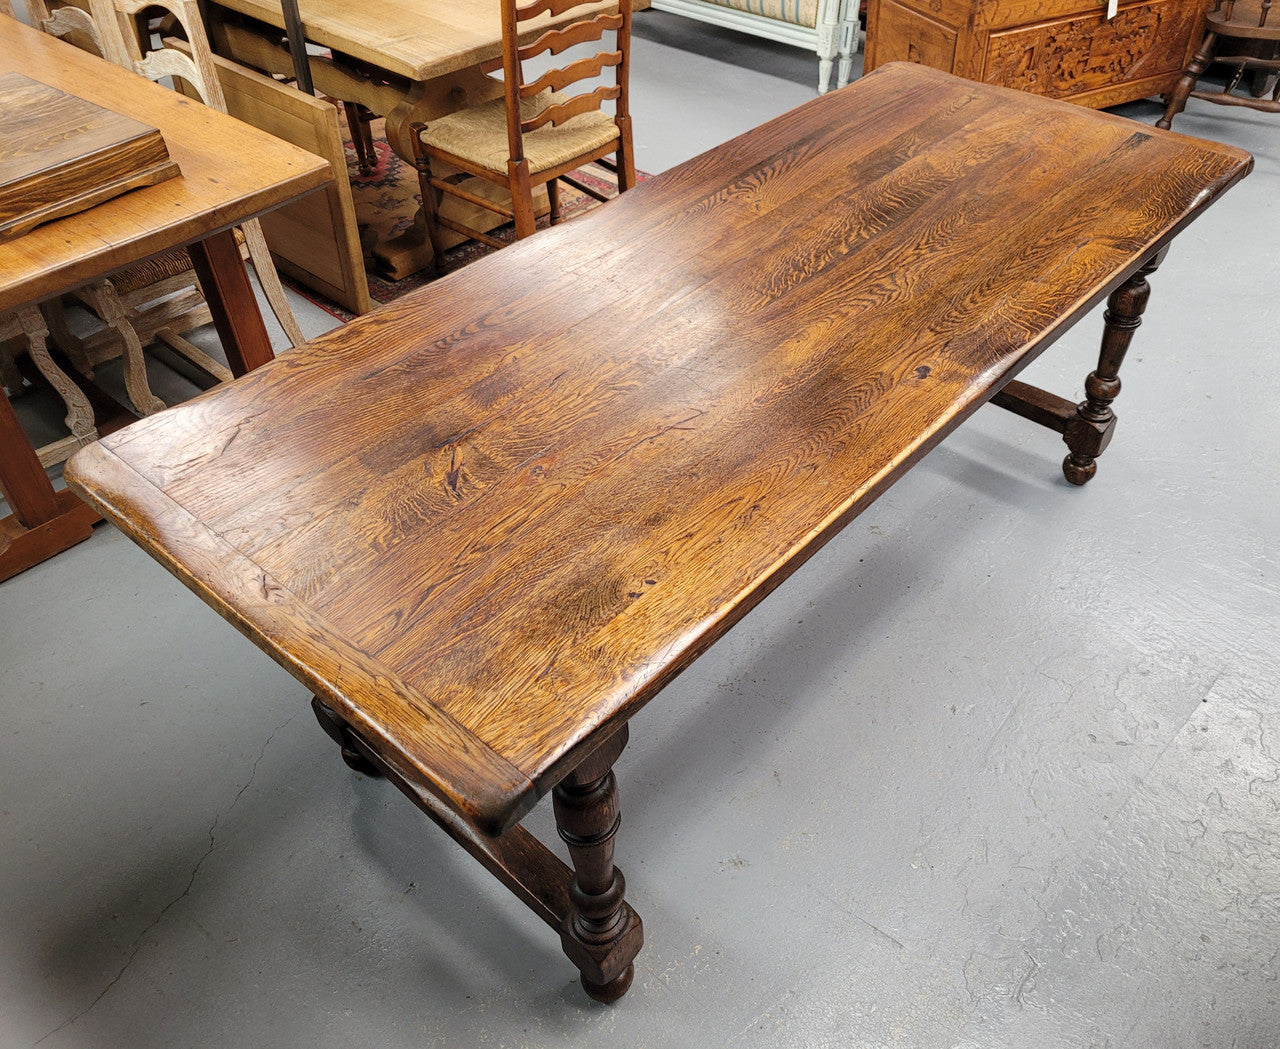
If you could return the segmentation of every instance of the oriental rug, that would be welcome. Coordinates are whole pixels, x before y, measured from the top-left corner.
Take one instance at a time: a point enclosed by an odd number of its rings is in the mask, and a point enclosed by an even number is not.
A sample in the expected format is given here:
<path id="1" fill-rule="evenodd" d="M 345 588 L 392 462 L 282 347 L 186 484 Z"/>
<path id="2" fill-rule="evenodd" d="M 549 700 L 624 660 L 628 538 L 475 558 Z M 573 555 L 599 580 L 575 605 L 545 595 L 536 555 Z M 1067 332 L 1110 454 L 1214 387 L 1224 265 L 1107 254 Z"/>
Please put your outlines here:
<path id="1" fill-rule="evenodd" d="M 384 136 L 382 119 L 376 119 L 371 127 L 376 161 L 369 175 L 359 173 L 354 146 L 343 122 L 348 171 L 371 299 L 375 305 L 391 301 L 420 287 L 436 277 L 435 271 L 429 268 L 399 280 L 393 280 L 379 273 L 372 255 L 374 245 L 408 230 L 421 203 L 418 179 L 414 167 L 394 153 Z M 443 269 L 447 274 L 495 250 L 472 240 L 446 251 Z M 341 306 L 281 275 L 284 282 L 293 290 L 343 321 L 352 320 L 352 314 Z M 598 202 L 570 186 L 563 185 L 561 198 L 563 214 L 568 217 Z M 616 192 L 616 180 L 604 169 L 593 166 L 588 170 L 573 173 L 582 181 L 609 194 Z M 508 225 L 493 231 L 495 236 L 508 243 L 514 240 L 514 228 Z M 637 172 L 638 181 L 648 177 Z"/>

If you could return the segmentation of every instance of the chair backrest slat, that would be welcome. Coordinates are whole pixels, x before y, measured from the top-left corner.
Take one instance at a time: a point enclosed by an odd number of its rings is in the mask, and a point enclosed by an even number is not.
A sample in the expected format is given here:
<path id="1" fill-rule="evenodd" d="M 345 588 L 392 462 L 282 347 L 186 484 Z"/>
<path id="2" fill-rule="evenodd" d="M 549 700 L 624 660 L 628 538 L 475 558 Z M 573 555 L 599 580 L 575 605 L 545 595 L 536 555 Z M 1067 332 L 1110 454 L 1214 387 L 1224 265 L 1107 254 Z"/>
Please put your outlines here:
<path id="1" fill-rule="evenodd" d="M 602 102 L 618 98 L 621 92 L 617 85 L 599 87 L 589 94 L 580 94 L 563 103 L 550 105 L 544 109 L 534 118 L 521 122 L 521 130 L 526 133 L 548 124 L 555 126 L 575 116 L 600 108 Z"/>
<path id="2" fill-rule="evenodd" d="M 101 34 L 95 21 L 87 11 L 67 3 L 51 11 L 45 0 L 26 0 L 26 9 L 32 25 L 50 35 L 65 40 L 82 49 L 108 58 Z"/>
<path id="3" fill-rule="evenodd" d="M 561 91 L 566 87 L 581 80 L 597 77 L 608 66 L 616 66 L 623 60 L 622 52 L 602 52 L 591 58 L 585 59 L 564 67 L 550 70 L 537 80 L 523 85 L 520 90 L 522 99 L 532 97 L 549 88 L 554 91 Z"/>
<path id="4" fill-rule="evenodd" d="M 518 21 L 527 21 L 544 13 L 559 15 L 575 7 L 583 4 L 585 0 L 536 0 L 536 2 L 522 6 L 516 6 L 515 13 Z"/>
<path id="5" fill-rule="evenodd" d="M 590 20 L 578 22 L 563 30 L 552 29 L 547 31 L 530 44 L 520 47 L 518 51 L 519 59 L 523 61 L 543 53 L 559 54 L 573 46 L 601 39 L 604 33 L 621 29 L 623 22 L 622 15 L 599 15 Z"/>
<path id="6" fill-rule="evenodd" d="M 166 76 L 177 77 L 191 85 L 206 105 L 225 113 L 227 108 L 212 59 L 212 53 L 200 19 L 196 0 L 89 0 L 91 11 L 102 32 L 109 58 L 131 68 L 151 80 L 159 80 Z M 190 45 L 190 55 L 166 46 L 144 52 L 139 42 L 139 33 L 134 29 L 140 22 L 144 23 L 152 9 L 167 12 L 181 24 Z"/>

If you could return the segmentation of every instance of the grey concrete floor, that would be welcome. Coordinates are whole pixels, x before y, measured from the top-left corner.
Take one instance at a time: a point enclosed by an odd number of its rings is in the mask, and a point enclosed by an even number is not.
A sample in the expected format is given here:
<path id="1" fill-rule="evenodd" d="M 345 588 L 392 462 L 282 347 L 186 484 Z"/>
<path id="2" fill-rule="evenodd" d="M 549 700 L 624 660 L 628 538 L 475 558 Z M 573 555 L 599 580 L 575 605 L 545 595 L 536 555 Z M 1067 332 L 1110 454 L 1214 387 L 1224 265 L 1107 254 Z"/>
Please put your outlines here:
<path id="1" fill-rule="evenodd" d="M 1153 302 L 1125 369 L 1118 433 L 1088 488 L 1065 484 L 1055 436 L 991 408 L 969 421 L 644 711 L 618 768 L 625 820 L 617 855 L 648 936 L 631 993 L 613 1008 L 586 1001 L 553 936 L 390 787 L 348 771 L 309 713 L 306 692 L 107 525 L 84 544 L 0 586 L 0 1046 L 64 1049 L 170 1047 L 907 1046 L 1272 1047 L 1280 1045 L 1280 491 L 1280 380 L 1275 369 L 1280 118 L 1194 103 L 1175 128 L 1252 149 L 1258 170 L 1182 236 L 1153 282 Z M 649 12 L 638 16 L 634 91 L 640 167 L 655 172 L 811 96 L 815 64 L 805 55 Z M 1027 377 L 1075 397 L 1095 359 L 1101 318 L 1092 317 L 1051 350 Z M 1152 124 L 1159 107 L 1138 102 L 1124 112 Z M 548 838 L 551 816 L 539 809 L 528 825 Z"/>

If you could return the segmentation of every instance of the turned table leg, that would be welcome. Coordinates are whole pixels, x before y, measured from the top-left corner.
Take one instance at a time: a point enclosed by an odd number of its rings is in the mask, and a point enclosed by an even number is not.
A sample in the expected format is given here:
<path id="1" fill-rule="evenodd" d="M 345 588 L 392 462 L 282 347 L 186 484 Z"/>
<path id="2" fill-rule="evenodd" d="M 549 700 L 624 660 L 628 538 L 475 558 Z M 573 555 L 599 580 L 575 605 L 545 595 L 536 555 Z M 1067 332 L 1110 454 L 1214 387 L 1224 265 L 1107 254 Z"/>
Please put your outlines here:
<path id="1" fill-rule="evenodd" d="M 516 824 L 495 837 L 482 832 L 442 806 L 399 767 L 394 756 L 378 755 L 352 726 L 317 696 L 311 704 L 323 729 L 342 747 L 343 758 L 353 768 L 368 775 L 385 776 L 560 936 L 565 953 L 580 971 L 582 986 L 591 997 L 610 1004 L 625 995 L 633 979 L 633 962 L 644 942 L 641 919 L 624 899 L 625 881 L 613 863 L 613 842 L 620 823 L 615 777 L 611 769 L 628 740 L 625 726 L 591 753 L 553 790 L 558 833 L 568 846 L 575 867 L 571 870 L 533 835 Z"/>
<path id="2" fill-rule="evenodd" d="M 624 900 L 625 880 L 613 863 L 614 839 L 620 824 L 616 782 L 611 766 L 627 743 L 625 727 L 554 787 L 553 801 L 558 832 L 570 851 L 575 873 L 569 889 L 571 907 L 560 932 L 565 952 L 580 970 L 583 989 L 594 999 L 608 1003 L 618 1000 L 629 989 L 634 973 L 633 960 L 644 940 L 640 919 Z"/>
<path id="3" fill-rule="evenodd" d="M 382 772 L 368 760 L 360 750 L 353 732 L 340 717 L 323 702 L 319 696 L 312 696 L 312 709 L 322 729 L 339 745 L 343 761 L 352 769 L 372 778 L 382 778 Z"/>
<path id="4" fill-rule="evenodd" d="M 1064 476 L 1071 484 L 1084 485 L 1097 471 L 1096 459 L 1110 442 L 1116 421 L 1111 405 L 1121 388 L 1118 372 L 1149 300 L 1150 288 L 1146 278 L 1158 268 L 1165 254 L 1161 251 L 1151 258 L 1109 297 L 1104 317 L 1104 332 L 1098 365 L 1085 382 L 1086 400 L 1078 405 L 1072 418 L 1068 420 L 1063 436 L 1070 450 L 1063 463 Z"/>

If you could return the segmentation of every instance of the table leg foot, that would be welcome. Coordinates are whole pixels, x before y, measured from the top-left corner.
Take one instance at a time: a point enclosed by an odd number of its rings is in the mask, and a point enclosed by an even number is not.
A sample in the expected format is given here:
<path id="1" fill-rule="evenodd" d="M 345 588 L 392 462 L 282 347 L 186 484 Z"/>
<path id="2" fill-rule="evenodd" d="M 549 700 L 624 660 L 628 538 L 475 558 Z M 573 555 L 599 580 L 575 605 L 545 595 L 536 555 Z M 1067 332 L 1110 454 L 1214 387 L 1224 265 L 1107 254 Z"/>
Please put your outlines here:
<path id="1" fill-rule="evenodd" d="M 573 857 L 574 869 L 568 867 L 543 844 L 517 824 L 496 837 L 481 832 L 441 804 L 398 767 L 394 758 L 378 755 L 360 735 L 317 696 L 311 704 L 323 729 L 348 752 L 397 787 L 551 928 L 559 933 L 565 953 L 579 970 L 582 987 L 591 998 L 606 1003 L 616 1002 L 628 991 L 634 976 L 633 962 L 644 942 L 641 919 L 624 899 L 625 880 L 612 861 L 614 837 L 619 825 L 616 785 L 611 767 L 625 745 L 628 733 L 625 727 L 589 756 L 554 789 L 557 826 Z"/>
<path id="2" fill-rule="evenodd" d="M 625 879 L 613 862 L 614 841 L 620 822 L 616 782 L 611 766 L 626 745 L 627 733 L 625 728 L 574 769 L 554 790 L 553 799 L 558 833 L 569 849 L 575 872 L 569 888 L 570 907 L 560 931 L 565 954 L 580 969 L 582 986 L 590 997 L 607 1004 L 618 1000 L 628 990 L 634 974 L 633 962 L 643 942 L 642 922 L 625 899 Z"/>
<path id="3" fill-rule="evenodd" d="M 103 519 L 101 514 L 82 501 L 69 490 L 54 492 L 55 515 L 51 519 L 26 527 L 15 513 L 0 521 L 0 581 L 5 580 L 89 538 L 92 534 L 93 526 Z"/>
<path id="4" fill-rule="evenodd" d="M 422 212 L 420 207 L 415 215 L 413 225 L 403 233 L 378 243 L 372 250 L 374 263 L 379 272 L 391 280 L 397 281 L 435 266 L 435 255 L 427 234 Z"/>
<path id="5" fill-rule="evenodd" d="M 581 978 L 581 985 L 590 998 L 605 1004 L 612 1004 L 621 999 L 629 989 L 633 980 L 634 972 L 634 965 L 630 964 L 621 976 L 606 984 L 595 984 L 589 981 L 584 974 Z"/>
<path id="6" fill-rule="evenodd" d="M 1065 479 L 1073 485 L 1082 486 L 1096 474 L 1097 470 L 1096 460 L 1086 457 L 1082 457 L 1078 460 L 1074 455 L 1069 454 L 1064 460 L 1062 466 Z"/>
<path id="7" fill-rule="evenodd" d="M 436 271 L 437 259 L 428 234 L 423 208 L 416 209 L 412 225 L 407 230 L 375 245 L 372 251 L 373 262 L 379 273 L 391 280 L 398 281 L 423 270 Z M 501 226 L 506 220 L 502 216 L 447 195 L 438 207 L 443 215 L 484 233 Z M 463 186 L 470 192 L 487 197 L 505 206 L 510 206 L 510 196 L 504 190 L 478 179 L 472 179 Z M 535 215 L 540 218 L 548 214 L 550 209 L 546 187 L 537 187 L 533 193 Z M 446 248 L 465 242 L 467 236 L 446 229 L 439 232 Z M 456 169 L 448 168 L 444 174 L 453 173 Z"/>
<path id="8" fill-rule="evenodd" d="M 1063 464 L 1064 477 L 1072 484 L 1083 485 L 1097 473 L 1096 459 L 1110 443 L 1117 419 L 1111 405 L 1121 389 L 1118 373 L 1149 299 L 1150 287 L 1146 278 L 1158 268 L 1165 253 L 1161 251 L 1151 258 L 1109 297 L 1104 317 L 1104 332 L 1098 365 L 1085 382 L 1086 399 L 1078 404 L 1074 416 L 1067 421 L 1063 437 L 1070 451 Z"/>
<path id="9" fill-rule="evenodd" d="M 382 772 L 359 751 L 348 725 L 318 698 L 313 696 L 312 708 L 319 723 L 326 733 L 339 745 L 344 762 L 352 769 L 372 778 L 383 778 Z"/>

